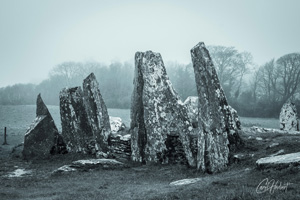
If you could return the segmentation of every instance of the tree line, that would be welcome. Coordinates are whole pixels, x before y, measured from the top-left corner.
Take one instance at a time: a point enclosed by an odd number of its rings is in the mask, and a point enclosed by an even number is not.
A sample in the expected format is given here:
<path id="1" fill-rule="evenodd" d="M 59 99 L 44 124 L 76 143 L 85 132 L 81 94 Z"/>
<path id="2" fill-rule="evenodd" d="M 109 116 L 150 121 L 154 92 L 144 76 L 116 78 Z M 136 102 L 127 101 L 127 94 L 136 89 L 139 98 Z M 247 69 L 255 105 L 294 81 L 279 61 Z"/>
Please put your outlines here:
<path id="1" fill-rule="evenodd" d="M 241 116 L 256 117 L 278 117 L 281 107 L 287 100 L 291 100 L 296 104 L 298 112 L 300 111 L 300 53 L 293 53 L 284 55 L 276 60 L 273 59 L 258 68 L 254 65 L 252 55 L 248 52 L 240 52 L 233 47 L 215 46 L 208 46 L 209 51 L 212 58 L 221 84 L 230 105 L 236 109 Z M 37 94 L 41 93 L 46 104 L 53 105 L 59 105 L 59 92 L 66 87 L 70 87 L 81 86 L 84 78 L 93 72 L 97 78 L 100 86 L 101 93 L 108 108 L 130 108 L 132 90 L 133 92 L 134 63 L 126 62 L 113 62 L 109 65 L 102 64 L 97 62 L 64 62 L 52 68 L 47 79 L 38 84 L 18 84 L 11 86 L 0 88 L 0 105 L 16 105 L 35 104 Z M 196 96 L 197 94 L 192 63 L 186 64 L 182 64 L 175 62 L 166 62 L 165 64 L 168 75 L 175 89 L 181 97 L 183 101 L 189 96 Z"/>

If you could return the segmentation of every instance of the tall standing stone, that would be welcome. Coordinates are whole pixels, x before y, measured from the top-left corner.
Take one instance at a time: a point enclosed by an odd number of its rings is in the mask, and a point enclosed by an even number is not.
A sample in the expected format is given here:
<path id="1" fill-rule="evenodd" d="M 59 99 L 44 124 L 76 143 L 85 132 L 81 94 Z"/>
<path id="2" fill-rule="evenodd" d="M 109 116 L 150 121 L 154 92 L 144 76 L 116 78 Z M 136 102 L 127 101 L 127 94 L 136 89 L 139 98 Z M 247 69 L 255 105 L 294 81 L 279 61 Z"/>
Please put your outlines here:
<path id="1" fill-rule="evenodd" d="M 108 137 L 111 131 L 109 117 L 105 103 L 100 92 L 99 85 L 94 74 L 92 72 L 83 82 L 83 91 L 85 107 L 87 113 L 88 119 L 88 121 L 92 129 L 93 134 L 96 141 L 97 149 L 97 150 L 107 152 L 108 150 Z"/>
<path id="2" fill-rule="evenodd" d="M 241 142 L 237 131 L 238 130 L 230 127 L 230 120 L 231 112 L 222 88 L 221 88 L 219 80 L 210 55 L 203 42 L 199 42 L 191 51 L 192 60 L 195 74 L 195 78 L 199 100 L 199 123 L 198 144 L 197 163 L 197 167 L 203 171 L 214 172 L 224 169 L 228 165 L 229 147 L 229 140 L 233 146 L 234 146 Z"/>
<path id="3" fill-rule="evenodd" d="M 160 162 L 164 163 L 168 162 L 168 149 L 166 142 L 168 136 L 175 135 L 179 136 L 181 142 L 189 165 L 195 166 L 195 161 L 190 146 L 190 140 L 189 136 L 194 131 L 187 115 L 187 111 L 173 87 L 166 73 L 165 67 L 160 54 L 149 51 L 146 52 L 137 52 L 135 55 L 135 68 L 134 89 L 132 97 L 131 114 L 131 136 L 132 160 L 146 163 L 149 162 Z"/>
<path id="4" fill-rule="evenodd" d="M 282 106 L 279 119 L 280 121 L 280 128 L 281 130 L 292 131 L 299 131 L 299 124 L 298 120 L 296 107 L 294 103 L 288 102 Z"/>
<path id="5" fill-rule="evenodd" d="M 59 134 L 52 117 L 42 99 L 40 93 L 37 97 L 36 117 L 34 121 L 27 130 L 25 135 L 24 142 L 23 157 L 26 159 L 31 159 L 35 158 L 40 159 L 48 158 L 52 153 L 60 153 L 55 150 L 59 150 L 64 145 Z"/>
<path id="6" fill-rule="evenodd" d="M 83 101 L 83 93 L 80 87 L 76 87 L 72 88 L 67 88 L 63 89 L 60 93 L 60 110 L 62 129 L 62 134 L 66 143 L 69 152 L 86 152 L 90 151 L 87 148 L 90 140 L 93 140 L 93 135 L 91 126 L 88 122 L 87 113 L 86 113 Z"/>

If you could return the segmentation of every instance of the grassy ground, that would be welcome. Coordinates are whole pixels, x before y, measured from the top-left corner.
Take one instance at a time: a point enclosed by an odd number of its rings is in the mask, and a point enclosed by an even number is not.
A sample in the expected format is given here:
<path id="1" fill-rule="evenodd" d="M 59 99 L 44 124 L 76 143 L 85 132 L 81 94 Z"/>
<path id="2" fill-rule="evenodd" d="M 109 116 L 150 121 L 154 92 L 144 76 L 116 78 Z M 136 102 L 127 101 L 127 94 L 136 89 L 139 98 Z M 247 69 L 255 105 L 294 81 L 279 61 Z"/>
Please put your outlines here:
<path id="1" fill-rule="evenodd" d="M 280 171 L 276 170 L 257 170 L 254 162 L 258 159 L 274 153 L 284 148 L 285 153 L 299 152 L 300 136 L 294 135 L 284 135 L 280 134 L 272 135 L 246 132 L 241 135 L 245 141 L 245 147 L 236 153 L 245 155 L 244 159 L 233 161 L 226 171 L 212 175 L 200 173 L 193 169 L 180 165 L 150 165 L 144 166 L 134 163 L 127 163 L 129 168 L 110 170 L 100 170 L 73 172 L 69 174 L 51 175 L 52 171 L 65 164 L 70 164 L 72 161 L 84 158 L 82 155 L 60 155 L 54 156 L 47 160 L 31 162 L 27 162 L 18 158 L 11 158 L 7 156 L 12 146 L 24 138 L 10 138 L 11 146 L 6 146 L 0 145 L 0 199 L 58 199 L 136 199 L 227 199 L 300 199 L 300 168 L 288 168 Z M 286 191 L 278 190 L 274 190 L 274 193 L 267 192 L 260 194 L 256 193 L 256 189 L 260 182 L 266 178 L 273 179 L 282 183 L 291 183 L 288 187 Z M 31 175 L 17 178 L 9 178 L 4 176 L 18 168 L 22 168 L 33 171 Z M 189 185 L 177 186 L 170 186 L 169 182 L 187 178 L 197 178 L 201 178 L 201 181 Z M 279 142 L 278 146 L 268 148 L 268 146 L 275 142 Z M 261 137 L 263 140 L 257 142 L 256 137 Z"/>

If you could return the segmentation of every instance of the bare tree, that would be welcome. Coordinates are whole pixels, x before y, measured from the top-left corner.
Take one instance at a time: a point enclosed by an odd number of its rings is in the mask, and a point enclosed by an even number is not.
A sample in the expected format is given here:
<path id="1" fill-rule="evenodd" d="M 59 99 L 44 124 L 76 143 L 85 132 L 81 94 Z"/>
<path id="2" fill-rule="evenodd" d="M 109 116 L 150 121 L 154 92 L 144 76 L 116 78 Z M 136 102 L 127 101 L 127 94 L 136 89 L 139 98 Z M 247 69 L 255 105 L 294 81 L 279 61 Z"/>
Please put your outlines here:
<path id="1" fill-rule="evenodd" d="M 221 84 L 226 94 L 229 98 L 234 96 L 237 99 L 240 94 L 240 92 L 243 81 L 244 75 L 248 72 L 249 68 L 252 64 L 252 59 L 253 61 L 252 55 L 248 52 L 238 52 L 234 47 L 214 46 L 209 46 L 208 48 L 218 75 Z"/>

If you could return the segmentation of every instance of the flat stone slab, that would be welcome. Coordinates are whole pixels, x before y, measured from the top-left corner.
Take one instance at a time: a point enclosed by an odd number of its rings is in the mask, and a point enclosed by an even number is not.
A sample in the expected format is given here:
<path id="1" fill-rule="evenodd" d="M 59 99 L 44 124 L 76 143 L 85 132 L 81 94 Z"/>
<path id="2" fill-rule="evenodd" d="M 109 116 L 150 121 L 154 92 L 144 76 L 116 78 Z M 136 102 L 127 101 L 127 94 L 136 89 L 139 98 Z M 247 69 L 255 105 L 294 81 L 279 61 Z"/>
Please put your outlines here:
<path id="1" fill-rule="evenodd" d="M 114 159 L 88 159 L 86 160 L 80 160 L 72 162 L 72 164 L 70 165 L 65 165 L 59 168 L 52 172 L 52 174 L 61 173 L 65 173 L 77 171 L 84 171 L 96 169 L 117 169 L 127 167 L 123 163 L 118 161 Z"/>
<path id="2" fill-rule="evenodd" d="M 179 186 L 191 184 L 198 182 L 202 180 L 201 178 L 193 178 L 191 179 L 184 179 L 176 181 L 170 183 L 169 185 L 174 186 Z"/>
<path id="3" fill-rule="evenodd" d="M 261 158 L 258 160 L 256 162 L 257 167 L 261 169 L 270 168 L 274 168 L 281 169 L 290 166 L 295 166 L 300 165 L 300 152 L 298 152 L 296 153 L 287 154 L 283 155 L 273 156 L 269 157 Z"/>
<path id="4" fill-rule="evenodd" d="M 272 133 L 276 134 L 274 133 L 281 134 L 300 134 L 300 131 L 287 130 L 283 130 L 268 128 L 263 128 L 254 126 L 250 128 L 250 131 L 254 132 L 263 133 Z"/>
<path id="5" fill-rule="evenodd" d="M 13 178 L 18 177 L 22 177 L 27 175 L 31 175 L 32 171 L 31 170 L 19 169 L 14 170 L 16 171 L 11 172 L 7 175 L 6 176 L 6 177 Z"/>

